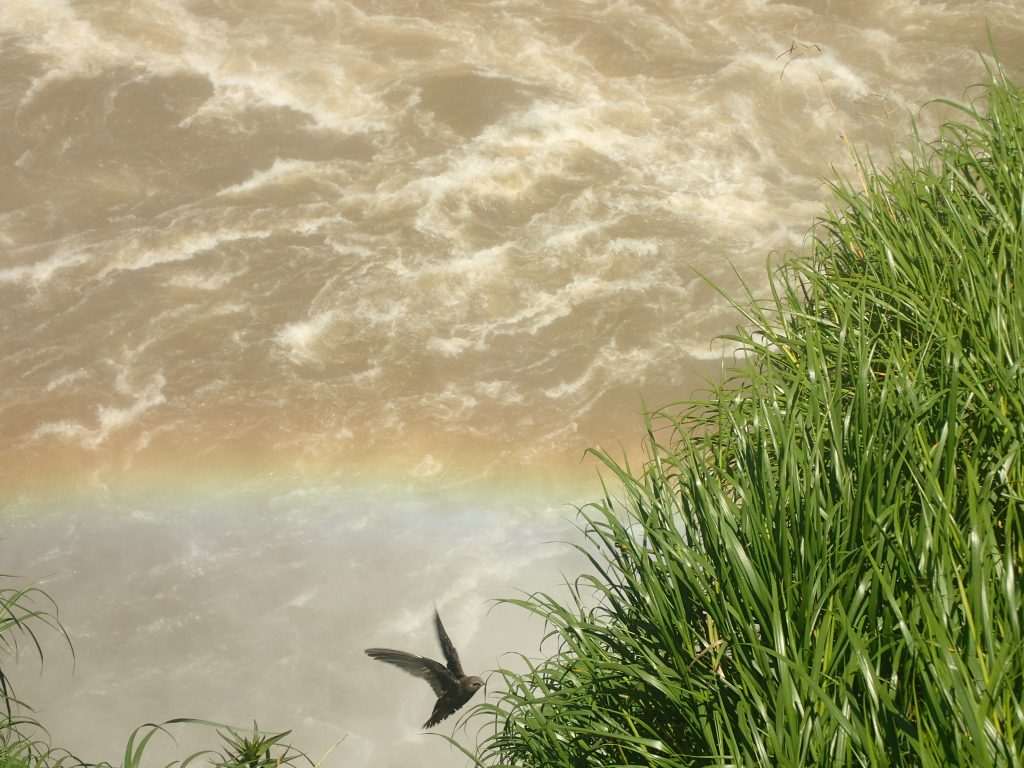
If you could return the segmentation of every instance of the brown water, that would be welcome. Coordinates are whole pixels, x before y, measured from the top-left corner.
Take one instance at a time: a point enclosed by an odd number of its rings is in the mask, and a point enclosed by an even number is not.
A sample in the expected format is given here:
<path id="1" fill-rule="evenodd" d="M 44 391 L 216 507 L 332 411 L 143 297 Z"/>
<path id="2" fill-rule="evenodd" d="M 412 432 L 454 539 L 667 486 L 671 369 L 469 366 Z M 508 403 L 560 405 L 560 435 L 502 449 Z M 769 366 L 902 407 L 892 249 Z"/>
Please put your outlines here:
<path id="1" fill-rule="evenodd" d="M 74 677 L 58 660 L 23 685 L 57 742 L 94 759 L 112 759 L 139 721 L 185 715 L 295 729 L 296 741 L 315 752 L 350 734 L 330 760 L 342 766 L 462 764 L 459 757 L 415 731 L 431 705 L 427 687 L 361 657 L 362 646 L 394 644 L 433 654 L 429 612 L 436 599 L 468 664 L 494 666 L 503 650 L 531 650 L 539 627 L 520 627 L 515 613 L 486 613 L 485 600 L 519 588 L 552 587 L 569 556 L 541 542 L 569 535 L 564 503 L 596 495 L 595 465 L 580 458 L 589 445 L 636 452 L 642 406 L 684 397 L 717 369 L 724 347 L 711 341 L 736 321 L 699 273 L 734 291 L 741 278 L 760 290 L 768 255 L 801 248 L 833 167 L 850 168 L 844 136 L 882 156 L 908 133 L 908 113 L 932 131 L 940 111 L 922 105 L 982 79 L 988 25 L 1011 73 L 1024 65 L 1024 10 L 1019 2 L 710 2 L 207 0 L 3 0 L 0 10 L 0 479 L 5 527 L 2 570 L 41 579 L 60 602 L 79 655 Z"/>

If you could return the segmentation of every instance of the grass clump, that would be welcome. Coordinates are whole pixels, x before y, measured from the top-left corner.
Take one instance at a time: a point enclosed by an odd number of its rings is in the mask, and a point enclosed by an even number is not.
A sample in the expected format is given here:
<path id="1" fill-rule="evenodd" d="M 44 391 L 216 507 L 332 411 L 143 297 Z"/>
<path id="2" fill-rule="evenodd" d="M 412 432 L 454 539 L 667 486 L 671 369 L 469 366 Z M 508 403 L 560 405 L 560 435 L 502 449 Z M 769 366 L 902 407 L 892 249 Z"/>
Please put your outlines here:
<path id="1" fill-rule="evenodd" d="M 160 724 L 150 723 L 138 727 L 129 736 L 119 768 L 141 768 L 154 762 L 149 749 L 152 741 L 158 734 L 173 737 L 170 726 L 184 725 L 203 728 L 216 733 L 223 743 L 220 750 L 204 749 L 165 764 L 162 768 L 185 768 L 196 765 L 229 768 L 318 768 L 306 754 L 284 742 L 290 731 L 275 733 L 261 731 L 255 721 L 250 733 L 223 724 L 192 718 L 176 718 Z M 17 697 L 5 666 L 0 663 L 0 768 L 115 768 L 111 762 L 89 763 L 63 749 L 51 747 L 47 731 L 32 715 L 32 708 Z M 15 588 L 0 580 L 0 651 L 17 661 L 21 647 L 28 646 L 43 664 L 44 654 L 38 631 L 49 629 L 71 643 L 59 619 L 56 605 L 46 592 L 36 587 Z"/>
<path id="2" fill-rule="evenodd" d="M 1024 613 L 1017 585 L 1024 562 L 1024 461 L 1024 294 L 1019 283 L 1024 265 L 1024 105 L 1021 92 L 997 66 L 970 104 L 954 105 L 956 120 L 885 170 L 860 161 L 860 182 L 836 181 L 837 205 L 819 222 L 810 255 L 794 259 L 773 275 L 770 299 L 741 306 L 746 325 L 735 337 L 749 354 L 708 397 L 660 411 L 649 418 L 645 468 L 639 473 L 599 453 L 621 490 L 581 510 L 591 571 L 570 583 L 568 600 L 541 593 L 511 602 L 545 619 L 554 653 L 521 673 L 499 669 L 508 691 L 471 712 L 485 721 L 474 760 L 480 766 L 819 766 L 823 765 L 1008 766 L 1024 764 Z"/>
<path id="3" fill-rule="evenodd" d="M 58 619 L 56 606 L 46 593 L 35 587 L 20 588 L 9 586 L 8 576 L 0 574 L 0 655 L 16 659 L 26 645 L 43 664 L 45 654 L 36 629 L 46 628 L 55 631 L 71 644 Z M 47 742 L 45 729 L 31 716 L 31 708 L 18 698 L 4 665 L 0 663 L 0 768 L 27 768 L 44 765 L 50 768 L 55 768 L 67 761 L 69 757 L 65 751 L 52 749 Z"/>

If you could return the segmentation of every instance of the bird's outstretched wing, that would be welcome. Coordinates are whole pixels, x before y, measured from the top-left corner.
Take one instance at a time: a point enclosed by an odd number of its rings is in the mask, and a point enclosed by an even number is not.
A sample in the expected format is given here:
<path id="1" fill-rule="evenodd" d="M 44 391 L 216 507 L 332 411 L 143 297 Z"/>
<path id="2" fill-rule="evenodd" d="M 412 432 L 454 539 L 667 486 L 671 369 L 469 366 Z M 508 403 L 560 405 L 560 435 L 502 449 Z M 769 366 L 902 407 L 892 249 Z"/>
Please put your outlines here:
<path id="1" fill-rule="evenodd" d="M 438 662 L 431 659 L 400 651 L 381 648 L 369 648 L 364 652 L 372 658 L 395 665 L 410 674 L 425 680 L 430 684 L 436 696 L 441 697 L 458 686 L 458 679 L 450 670 Z"/>
<path id="2" fill-rule="evenodd" d="M 447 669 L 457 678 L 461 678 L 465 676 L 456 650 L 445 630 L 438 612 L 435 607 L 435 621 L 437 634 L 447 665 Z"/>

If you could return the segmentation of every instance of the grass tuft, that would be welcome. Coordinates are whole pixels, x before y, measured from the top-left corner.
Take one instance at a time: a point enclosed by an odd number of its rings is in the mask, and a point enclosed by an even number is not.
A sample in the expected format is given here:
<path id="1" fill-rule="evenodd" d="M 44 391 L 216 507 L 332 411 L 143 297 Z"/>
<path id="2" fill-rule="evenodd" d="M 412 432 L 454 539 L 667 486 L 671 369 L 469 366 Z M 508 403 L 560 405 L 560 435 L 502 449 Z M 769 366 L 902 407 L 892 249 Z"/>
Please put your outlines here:
<path id="1" fill-rule="evenodd" d="M 120 768 L 140 768 L 153 762 L 148 747 L 157 735 L 173 736 L 170 726 L 196 726 L 214 731 L 223 743 L 220 750 L 204 749 L 167 764 L 161 768 L 187 768 L 201 760 L 215 768 L 297 768 L 301 765 L 318 768 L 304 753 L 284 742 L 290 731 L 275 733 L 261 731 L 255 721 L 250 733 L 223 724 L 191 718 L 176 718 L 160 724 L 148 723 L 134 729 L 126 743 Z M 9 676 L 0 665 L 0 768 L 114 768 L 110 762 L 87 763 L 69 752 L 50 746 L 48 732 L 31 716 L 32 708 L 16 697 Z M 47 629 L 57 633 L 71 646 L 70 640 L 59 620 L 56 605 L 46 592 L 36 587 L 19 589 L 3 586 L 0 590 L 0 649 L 17 660 L 20 648 L 27 645 L 43 664 L 45 656 L 37 630 Z"/>
<path id="2" fill-rule="evenodd" d="M 541 593 L 506 601 L 546 620 L 550 655 L 524 661 L 526 672 L 496 670 L 508 691 L 472 709 L 467 718 L 481 724 L 474 762 L 481 766 L 1005 766 L 1024 765 L 1024 613 L 1017 585 L 1024 562 L 1024 460 L 1024 293 L 1019 284 L 1024 264 L 1024 104 L 1021 92 L 997 65 L 969 103 L 952 105 L 957 119 L 884 170 L 861 158 L 857 186 L 841 178 L 834 183 L 835 204 L 818 223 L 810 255 L 794 259 L 772 275 L 770 298 L 737 302 L 745 324 L 733 337 L 748 353 L 709 396 L 660 410 L 647 418 L 646 465 L 639 473 L 596 451 L 616 489 L 580 511 L 590 572 L 569 583 L 568 600 Z"/>

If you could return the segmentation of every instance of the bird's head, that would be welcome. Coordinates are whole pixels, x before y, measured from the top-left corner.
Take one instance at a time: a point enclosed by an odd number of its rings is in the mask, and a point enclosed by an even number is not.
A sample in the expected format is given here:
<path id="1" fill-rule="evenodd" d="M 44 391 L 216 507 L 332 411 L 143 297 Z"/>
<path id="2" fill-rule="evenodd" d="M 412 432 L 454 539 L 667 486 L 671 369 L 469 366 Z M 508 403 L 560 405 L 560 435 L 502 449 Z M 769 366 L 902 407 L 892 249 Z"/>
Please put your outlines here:
<path id="1" fill-rule="evenodd" d="M 470 676 L 465 679 L 464 684 L 465 688 L 469 691 L 475 692 L 475 691 L 484 686 L 484 681 L 482 678 L 475 676 Z"/>

